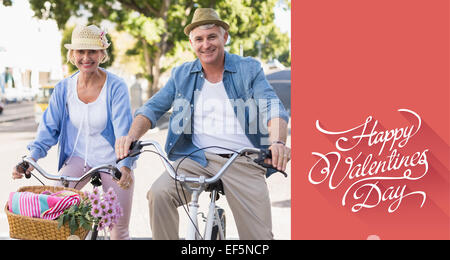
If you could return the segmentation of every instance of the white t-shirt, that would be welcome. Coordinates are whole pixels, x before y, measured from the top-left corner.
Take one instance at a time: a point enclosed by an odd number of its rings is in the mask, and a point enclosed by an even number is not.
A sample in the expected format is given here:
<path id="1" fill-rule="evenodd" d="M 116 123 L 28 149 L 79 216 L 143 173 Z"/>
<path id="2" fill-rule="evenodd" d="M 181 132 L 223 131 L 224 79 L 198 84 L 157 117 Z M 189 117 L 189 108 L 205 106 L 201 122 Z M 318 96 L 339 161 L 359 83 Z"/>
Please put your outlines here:
<path id="1" fill-rule="evenodd" d="M 115 164 L 115 154 L 114 149 L 109 143 L 100 133 L 105 129 L 107 122 L 107 109 L 106 98 L 107 78 L 99 95 L 95 101 L 87 104 L 80 100 L 77 93 L 77 86 L 78 74 L 76 74 L 70 83 L 67 101 L 68 101 L 69 117 L 71 122 L 78 130 L 77 137 L 73 142 L 74 146 L 72 154 L 70 157 L 77 156 L 84 159 L 91 168 L 103 164 Z"/>
<path id="2" fill-rule="evenodd" d="M 244 147 L 254 147 L 245 134 L 234 112 L 234 109 L 229 99 L 222 81 L 217 83 L 212 83 L 206 80 L 202 89 L 194 98 L 194 113 L 193 134 L 192 138 L 193 144 L 200 148 L 212 146 L 218 146 L 227 148 L 236 151 Z M 218 148 L 209 148 L 204 150 L 206 151 L 219 154 L 232 153 L 232 151 Z"/>

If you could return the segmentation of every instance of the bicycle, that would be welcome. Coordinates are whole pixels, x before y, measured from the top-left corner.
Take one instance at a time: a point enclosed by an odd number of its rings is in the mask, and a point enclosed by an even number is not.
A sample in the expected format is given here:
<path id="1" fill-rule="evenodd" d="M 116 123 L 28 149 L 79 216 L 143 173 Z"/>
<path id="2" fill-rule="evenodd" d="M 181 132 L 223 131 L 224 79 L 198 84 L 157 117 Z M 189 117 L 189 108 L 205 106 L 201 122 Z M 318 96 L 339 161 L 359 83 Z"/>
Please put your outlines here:
<path id="1" fill-rule="evenodd" d="M 27 175 L 27 171 L 31 164 L 36 170 L 44 177 L 49 180 L 60 181 L 64 188 L 68 188 L 70 183 L 72 182 L 76 183 L 74 188 L 81 182 L 89 178 L 91 179 L 90 183 L 95 187 L 98 187 L 102 185 L 101 180 L 100 173 L 105 173 L 111 176 L 116 180 L 120 180 L 122 173 L 115 166 L 106 164 L 95 167 L 90 170 L 80 177 L 75 177 L 60 175 L 54 175 L 50 174 L 43 169 L 39 164 L 29 157 L 24 157 L 21 163 L 17 164 L 16 168 L 20 169 L 20 172 L 25 174 L 25 176 L 28 180 L 33 175 L 41 184 L 45 186 L 43 182 L 32 173 L 28 174 Z M 97 240 L 98 236 L 97 224 L 94 224 L 90 236 L 90 240 Z"/>
<path id="2" fill-rule="evenodd" d="M 216 201 L 220 198 L 220 194 L 225 195 L 223 189 L 221 178 L 228 168 L 236 159 L 239 156 L 254 154 L 260 155 L 254 161 L 263 167 L 278 170 L 269 164 L 265 164 L 264 161 L 267 158 L 271 158 L 271 151 L 257 148 L 243 148 L 238 151 L 234 151 L 228 160 L 222 167 L 213 177 L 207 178 L 203 176 L 197 177 L 191 177 L 178 174 L 170 163 L 158 142 L 151 140 L 135 141 L 131 144 L 129 152 L 127 157 L 134 157 L 144 152 L 152 152 L 159 155 L 164 166 L 171 178 L 180 183 L 182 187 L 186 189 L 192 194 L 191 201 L 188 205 L 187 213 L 190 221 L 188 225 L 186 240 L 224 240 L 226 237 L 226 219 L 224 210 L 216 205 Z M 198 210 L 199 206 L 198 201 L 200 195 L 203 191 L 210 192 L 210 201 L 208 209 L 207 217 L 200 213 L 206 223 L 203 236 L 200 234 L 198 222 Z M 153 146 L 157 152 L 142 149 L 147 146 Z M 285 172 L 279 171 L 282 173 L 287 177 Z M 198 150 L 200 150 L 212 147 L 206 147 Z M 188 154 L 185 158 L 189 156 Z"/>

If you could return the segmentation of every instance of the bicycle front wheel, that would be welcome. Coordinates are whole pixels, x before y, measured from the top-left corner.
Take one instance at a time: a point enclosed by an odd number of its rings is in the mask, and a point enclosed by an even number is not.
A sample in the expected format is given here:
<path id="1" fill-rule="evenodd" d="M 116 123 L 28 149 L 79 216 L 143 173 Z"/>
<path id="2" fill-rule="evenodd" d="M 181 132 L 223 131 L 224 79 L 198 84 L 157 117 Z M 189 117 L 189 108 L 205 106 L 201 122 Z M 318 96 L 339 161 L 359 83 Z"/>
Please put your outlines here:
<path id="1" fill-rule="evenodd" d="M 223 235 L 222 237 L 221 234 L 218 223 L 215 220 L 215 222 L 212 229 L 211 236 L 211 240 L 225 240 L 226 234 L 226 220 L 225 213 L 224 209 L 220 208 L 217 208 L 218 221 L 219 221 L 221 225 L 221 228 Z"/>

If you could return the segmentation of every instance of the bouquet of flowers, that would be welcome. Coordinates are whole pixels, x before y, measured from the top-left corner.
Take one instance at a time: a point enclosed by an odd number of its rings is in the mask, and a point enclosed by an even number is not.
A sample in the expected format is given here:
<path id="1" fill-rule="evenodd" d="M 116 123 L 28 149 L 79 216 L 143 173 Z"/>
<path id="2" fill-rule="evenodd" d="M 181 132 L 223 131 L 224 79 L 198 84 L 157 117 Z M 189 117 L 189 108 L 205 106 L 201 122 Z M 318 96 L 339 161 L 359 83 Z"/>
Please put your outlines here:
<path id="1" fill-rule="evenodd" d="M 99 189 L 95 187 L 92 192 L 85 192 L 85 197 L 79 205 L 74 205 L 65 211 L 58 219 L 58 227 L 60 227 L 66 223 L 68 223 L 72 235 L 79 228 L 83 228 L 87 230 L 92 230 L 93 224 L 97 224 L 98 226 L 97 230 L 99 231 L 108 229 L 110 231 L 118 221 L 119 217 L 123 215 L 122 209 L 118 201 L 117 196 L 112 188 L 109 188 L 107 192 L 101 193 Z"/>

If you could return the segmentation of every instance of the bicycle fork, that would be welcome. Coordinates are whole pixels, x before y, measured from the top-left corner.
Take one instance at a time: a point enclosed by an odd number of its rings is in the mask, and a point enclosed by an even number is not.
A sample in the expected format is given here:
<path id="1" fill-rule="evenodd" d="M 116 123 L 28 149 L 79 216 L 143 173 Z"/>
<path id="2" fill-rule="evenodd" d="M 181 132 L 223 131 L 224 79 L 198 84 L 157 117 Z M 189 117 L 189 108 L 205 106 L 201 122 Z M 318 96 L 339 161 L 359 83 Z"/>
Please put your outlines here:
<path id="1" fill-rule="evenodd" d="M 215 201 L 216 201 L 217 191 L 213 190 L 211 193 L 211 201 L 209 205 L 208 214 L 206 220 L 206 224 L 204 236 L 203 235 L 204 240 L 211 240 L 211 237 L 214 224 L 217 224 L 220 238 L 224 239 L 225 236 L 223 230 L 222 224 L 220 220 Z M 186 240 L 196 240 L 201 238 L 201 235 L 199 234 L 198 215 L 199 204 L 198 203 L 198 199 L 200 192 L 199 190 L 193 190 L 191 202 L 189 204 L 189 216 L 191 221 L 190 226 L 187 233 Z"/>
<path id="2" fill-rule="evenodd" d="M 189 228 L 188 228 L 186 240 L 195 240 L 198 236 L 198 226 L 197 215 L 199 206 L 198 202 L 199 192 L 198 190 L 193 190 L 191 202 L 189 204 L 189 217 L 192 222 L 191 225 L 193 225 Z"/>
<path id="3" fill-rule="evenodd" d="M 205 240 L 211 240 L 211 238 L 212 230 L 216 213 L 215 205 L 215 201 L 217 193 L 217 192 L 218 191 L 214 190 L 212 191 L 211 192 L 211 201 L 209 207 L 207 219 L 206 228 L 204 236 Z"/>

